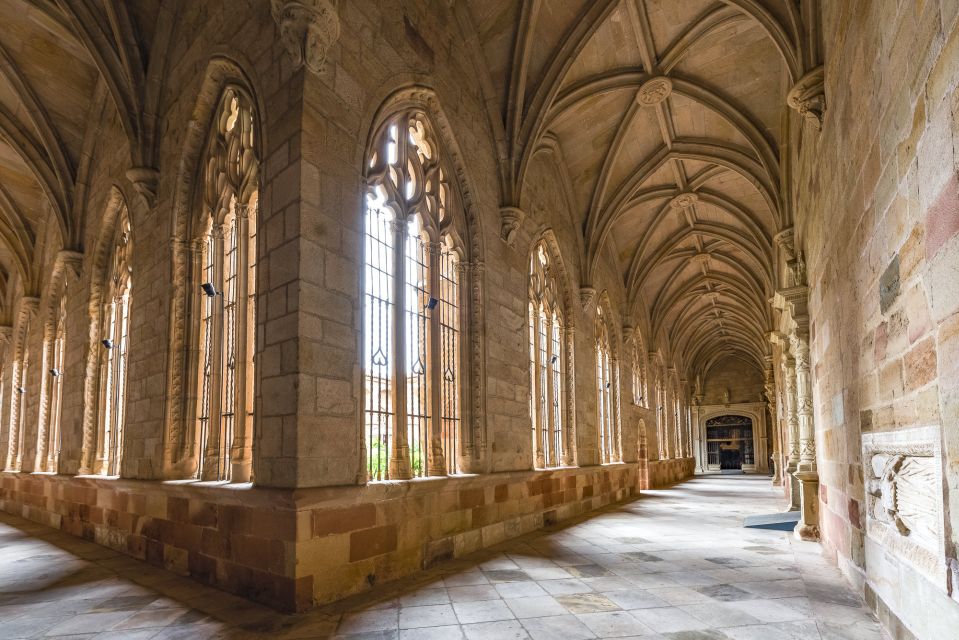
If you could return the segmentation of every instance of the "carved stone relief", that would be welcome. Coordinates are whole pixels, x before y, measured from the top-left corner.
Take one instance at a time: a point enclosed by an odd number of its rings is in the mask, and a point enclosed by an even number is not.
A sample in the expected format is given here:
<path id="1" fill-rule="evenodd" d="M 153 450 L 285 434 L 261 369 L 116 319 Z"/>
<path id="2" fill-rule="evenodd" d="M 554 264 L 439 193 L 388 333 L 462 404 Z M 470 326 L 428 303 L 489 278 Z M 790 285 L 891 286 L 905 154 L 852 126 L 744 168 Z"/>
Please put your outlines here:
<path id="1" fill-rule="evenodd" d="M 311 71 L 318 74 L 324 70 L 328 52 L 338 38 L 340 29 L 337 11 L 329 0 L 271 0 L 272 14 L 279 30 L 281 39 L 293 61 L 294 69 L 304 65 Z"/>
<path id="2" fill-rule="evenodd" d="M 945 589 L 948 564 L 945 555 L 941 477 L 940 438 L 938 427 L 920 427 L 896 432 L 867 433 L 863 435 L 863 456 L 866 490 L 867 534 L 899 558 L 933 579 L 941 588 Z"/>

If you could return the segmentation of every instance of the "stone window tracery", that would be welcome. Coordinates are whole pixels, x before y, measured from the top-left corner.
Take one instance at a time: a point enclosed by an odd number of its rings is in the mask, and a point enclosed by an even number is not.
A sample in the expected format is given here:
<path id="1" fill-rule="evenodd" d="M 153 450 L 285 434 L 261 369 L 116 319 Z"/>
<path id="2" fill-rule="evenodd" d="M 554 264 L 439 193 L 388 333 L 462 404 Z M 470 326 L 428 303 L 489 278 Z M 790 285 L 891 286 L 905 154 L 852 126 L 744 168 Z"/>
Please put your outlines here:
<path id="1" fill-rule="evenodd" d="M 123 440 L 126 411 L 127 372 L 129 357 L 129 326 L 132 284 L 132 248 L 131 227 L 128 209 L 124 206 L 119 210 L 112 246 L 110 268 L 105 289 L 104 305 L 101 317 L 101 331 L 103 350 L 100 359 L 100 391 L 95 474 L 119 477 L 122 458 Z"/>
<path id="2" fill-rule="evenodd" d="M 569 464 L 568 445 L 566 441 L 567 381 L 567 370 L 566 326 L 561 302 L 562 298 L 554 267 L 545 242 L 540 241 L 533 250 L 530 262 L 529 307 L 528 313 L 531 387 L 530 404 L 531 428 L 536 468 L 547 468 Z"/>
<path id="3" fill-rule="evenodd" d="M 611 345 L 608 312 L 604 312 L 603 306 L 598 304 L 596 323 L 596 370 L 597 392 L 597 420 L 601 458 L 602 464 L 621 461 L 620 435 L 619 396 L 619 379 L 618 364 L 613 355 Z"/>
<path id="4" fill-rule="evenodd" d="M 208 147 L 200 229 L 193 242 L 193 275 L 198 324 L 196 328 L 196 391 L 194 409 L 194 441 L 196 448 L 196 478 L 206 481 L 248 482 L 253 478 L 252 458 L 256 308 L 256 245 L 258 206 L 258 162 L 255 152 L 255 116 L 252 102 L 246 94 L 236 88 L 227 88 L 222 95 Z"/>
<path id="5" fill-rule="evenodd" d="M 363 340 L 364 410 L 363 434 L 366 450 L 366 473 L 371 481 L 457 473 L 462 446 L 462 375 L 465 281 L 466 269 L 465 250 L 458 238 L 452 188 L 436 133 L 427 115 L 416 108 L 393 115 L 379 129 L 366 164 L 367 191 L 364 219 L 364 311 Z"/>

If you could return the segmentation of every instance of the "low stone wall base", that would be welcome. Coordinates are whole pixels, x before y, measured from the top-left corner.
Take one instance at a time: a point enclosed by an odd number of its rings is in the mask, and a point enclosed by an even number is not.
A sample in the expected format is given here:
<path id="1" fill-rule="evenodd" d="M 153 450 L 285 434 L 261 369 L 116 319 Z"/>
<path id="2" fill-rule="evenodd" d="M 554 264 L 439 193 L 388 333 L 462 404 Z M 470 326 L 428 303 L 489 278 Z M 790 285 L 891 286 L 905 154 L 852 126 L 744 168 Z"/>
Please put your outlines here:
<path id="1" fill-rule="evenodd" d="M 687 479 L 693 476 L 695 471 L 695 458 L 680 458 L 676 459 L 648 461 L 648 485 L 651 489 L 667 487 L 676 483 Z"/>
<path id="2" fill-rule="evenodd" d="M 447 559 L 458 557 L 639 494 L 641 475 L 638 463 L 625 463 L 590 467 L 431 478 L 348 487 L 288 490 L 265 489 L 248 485 L 214 485 L 192 482 L 159 482 L 21 473 L 0 473 L 0 506 L 2 510 L 67 532 L 174 572 L 285 611 L 301 611 L 370 589 L 375 585 L 409 575 Z"/>

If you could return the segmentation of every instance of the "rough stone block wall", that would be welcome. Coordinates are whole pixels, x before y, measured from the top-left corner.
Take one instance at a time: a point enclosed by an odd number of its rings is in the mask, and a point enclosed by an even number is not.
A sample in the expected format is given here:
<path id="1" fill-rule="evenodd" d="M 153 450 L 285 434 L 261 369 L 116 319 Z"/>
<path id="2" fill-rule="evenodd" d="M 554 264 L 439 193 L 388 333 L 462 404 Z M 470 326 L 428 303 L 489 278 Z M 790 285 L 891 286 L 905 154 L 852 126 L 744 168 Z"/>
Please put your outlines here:
<path id="1" fill-rule="evenodd" d="M 763 378 L 761 373 L 741 360 L 729 358 L 719 362 L 711 369 L 704 382 L 702 404 L 707 405 L 722 404 L 727 402 L 724 395 L 729 390 L 729 402 L 734 403 L 757 402 L 762 400 L 763 386 Z"/>
<path id="2" fill-rule="evenodd" d="M 959 626 L 956 561 L 959 538 L 959 221 L 959 29 L 959 4 L 951 0 L 920 2 L 823 2 L 827 110 L 823 132 L 804 131 L 800 156 L 797 215 L 809 265 L 815 418 L 818 440 L 822 541 L 852 582 L 863 587 L 891 627 L 901 625 L 920 638 L 951 638 Z M 931 427 L 941 451 L 943 512 L 926 514 L 942 524 L 942 546 L 932 576 L 918 569 L 916 559 L 897 552 L 867 530 L 874 516 L 867 507 L 870 475 L 862 454 L 863 439 L 897 433 L 909 438 L 919 427 Z"/>

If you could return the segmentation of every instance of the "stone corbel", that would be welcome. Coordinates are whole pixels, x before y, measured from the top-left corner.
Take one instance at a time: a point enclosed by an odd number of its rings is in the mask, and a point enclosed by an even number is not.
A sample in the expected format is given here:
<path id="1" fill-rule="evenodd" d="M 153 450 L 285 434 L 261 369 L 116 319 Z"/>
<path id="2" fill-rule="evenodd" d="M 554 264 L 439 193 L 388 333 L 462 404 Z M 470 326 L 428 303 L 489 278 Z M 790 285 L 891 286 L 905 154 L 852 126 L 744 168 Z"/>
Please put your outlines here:
<path id="1" fill-rule="evenodd" d="M 501 225 L 500 234 L 502 239 L 508 246 L 512 247 L 517 236 L 518 231 L 526 216 L 525 212 L 516 207 L 508 206 L 500 208 L 500 215 Z"/>
<path id="2" fill-rule="evenodd" d="M 632 340 L 635 334 L 634 328 L 630 325 L 623 325 L 622 332 L 623 342 L 627 344 Z"/>
<path id="3" fill-rule="evenodd" d="M 824 67 L 820 65 L 805 74 L 793 87 L 787 95 L 787 102 L 790 107 L 798 112 L 804 119 L 815 127 L 818 132 L 822 129 L 824 113 L 826 109 L 824 90 Z"/>
<path id="4" fill-rule="evenodd" d="M 272 15 L 280 32 L 280 38 L 293 62 L 293 68 L 297 69 L 304 65 L 316 75 L 324 71 L 329 50 L 339 37 L 340 27 L 336 9 L 330 0 L 271 0 Z"/>
<path id="5" fill-rule="evenodd" d="M 135 167 L 128 170 L 125 175 L 131 183 L 138 195 L 142 198 L 148 209 L 153 209 L 156 204 L 159 175 L 159 173 L 156 169 L 149 167 Z"/>
<path id="6" fill-rule="evenodd" d="M 60 250 L 57 254 L 54 268 L 55 272 L 59 272 L 63 274 L 65 286 L 78 281 L 82 270 L 83 254 L 77 251 L 65 250 Z"/>
<path id="7" fill-rule="evenodd" d="M 579 289 L 581 305 L 584 313 L 588 313 L 593 305 L 596 297 L 596 291 L 594 287 L 584 286 Z"/>

